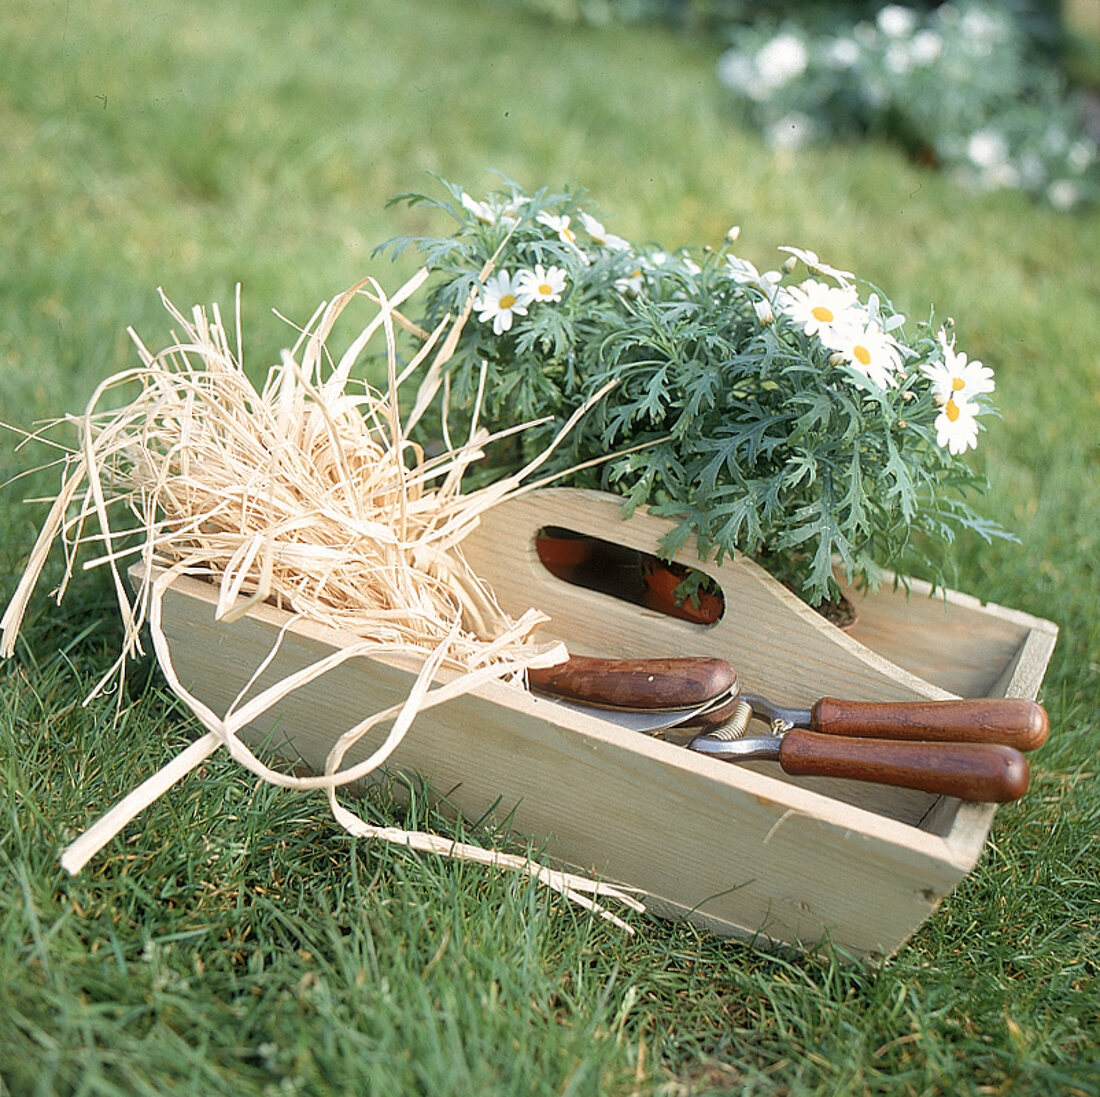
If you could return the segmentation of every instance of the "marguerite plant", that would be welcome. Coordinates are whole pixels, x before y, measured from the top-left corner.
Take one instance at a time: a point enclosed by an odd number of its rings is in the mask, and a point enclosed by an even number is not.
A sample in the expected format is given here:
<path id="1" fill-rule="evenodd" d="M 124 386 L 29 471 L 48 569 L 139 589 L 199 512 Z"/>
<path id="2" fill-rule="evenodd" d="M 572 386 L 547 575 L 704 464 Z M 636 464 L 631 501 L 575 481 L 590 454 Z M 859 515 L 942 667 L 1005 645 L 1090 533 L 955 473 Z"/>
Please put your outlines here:
<path id="1" fill-rule="evenodd" d="M 882 294 L 802 248 L 785 247 L 778 269 L 763 272 L 731 251 L 738 232 L 732 229 L 723 245 L 693 254 L 642 247 L 608 231 L 574 192 L 527 194 L 512 184 L 480 200 L 446 183 L 445 197 L 400 196 L 443 209 L 458 225 L 450 236 L 394 240 L 396 250 L 416 244 L 434 277 L 420 325 L 431 331 L 447 316 L 474 310 L 443 376 L 449 404 L 493 430 L 542 419 L 496 452 L 495 474 L 503 476 L 543 449 L 564 421 L 611 380 L 616 387 L 590 410 L 553 457 L 551 471 L 568 473 L 568 482 L 621 493 L 627 510 L 642 504 L 681 521 L 663 549 L 670 554 L 693 535 L 704 557 L 740 551 L 757 559 L 815 605 L 839 593 L 835 567 L 864 583 L 886 568 L 946 580 L 952 542 L 962 530 L 1004 535 L 972 510 L 967 497 L 986 485 L 967 459 L 992 411 L 993 371 L 956 349 L 954 335 L 929 321 L 909 325 Z M 449 438 L 455 424 L 437 420 L 433 430 Z"/>

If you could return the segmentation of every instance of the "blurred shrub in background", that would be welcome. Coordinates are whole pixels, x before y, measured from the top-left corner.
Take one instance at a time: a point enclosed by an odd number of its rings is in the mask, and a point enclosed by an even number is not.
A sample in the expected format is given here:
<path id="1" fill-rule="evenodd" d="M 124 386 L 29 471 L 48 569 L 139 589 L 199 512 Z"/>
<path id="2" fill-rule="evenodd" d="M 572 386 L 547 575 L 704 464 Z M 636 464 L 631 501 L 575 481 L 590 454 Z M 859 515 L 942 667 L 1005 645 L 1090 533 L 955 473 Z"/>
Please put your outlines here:
<path id="1" fill-rule="evenodd" d="M 928 10 L 894 4 L 880 8 L 872 20 L 842 21 L 811 26 L 796 20 L 740 27 L 718 65 L 718 74 L 736 110 L 777 148 L 866 134 L 894 137 L 920 160 L 943 167 L 964 184 L 981 189 L 1019 188 L 1061 210 L 1072 209 L 1100 198 L 1100 168 L 1095 141 L 1086 133 L 1084 118 L 1045 42 L 1029 33 L 1027 23 L 1010 6 L 979 0 L 965 0 Z"/>
<path id="2" fill-rule="evenodd" d="M 562 21 L 590 23 L 655 22 L 708 36 L 724 47 L 716 73 L 734 114 L 778 149 L 870 136 L 896 140 L 919 161 L 943 168 L 964 185 L 985 190 L 1017 188 L 1063 211 L 1100 200 L 1100 161 L 1095 134 L 1089 134 L 1083 99 L 1071 89 L 1064 64 L 1071 40 L 1057 5 L 1029 0 L 960 0 L 950 3 L 881 4 L 881 0 L 823 3 L 816 0 L 496 0 Z"/>

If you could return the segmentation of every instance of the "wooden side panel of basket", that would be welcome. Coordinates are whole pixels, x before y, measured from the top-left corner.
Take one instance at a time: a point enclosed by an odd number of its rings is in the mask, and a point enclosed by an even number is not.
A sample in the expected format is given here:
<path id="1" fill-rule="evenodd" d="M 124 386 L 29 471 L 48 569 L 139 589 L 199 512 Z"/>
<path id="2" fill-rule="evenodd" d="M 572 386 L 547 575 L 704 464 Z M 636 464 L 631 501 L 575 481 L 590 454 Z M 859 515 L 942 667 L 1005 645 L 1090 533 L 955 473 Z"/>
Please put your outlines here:
<path id="1" fill-rule="evenodd" d="M 515 830 L 543 842 L 551 859 L 641 889 L 657 912 L 692 916 L 721 931 L 792 943 L 817 941 L 829 933 L 838 944 L 860 955 L 892 952 L 969 868 L 970 858 L 947 839 L 749 770 L 723 764 L 532 697 L 519 688 L 496 685 L 432 710 L 416 721 L 389 768 L 419 774 L 461 812 L 475 818 L 495 803 L 501 818 L 513 813 Z M 225 712 L 270 650 L 286 616 L 265 605 L 230 625 L 214 622 L 214 591 L 198 581 L 180 580 L 166 594 L 163 620 L 180 680 L 217 713 Z M 354 659 L 293 696 L 251 728 L 246 741 L 265 744 L 318 771 L 335 738 L 370 712 L 403 699 L 412 681 L 412 669 L 380 660 Z M 279 654 L 254 687 L 262 688 L 331 651 L 339 636 L 297 626 L 282 637 Z M 348 754 L 349 763 L 366 755 L 366 747 Z"/>
<path id="2" fill-rule="evenodd" d="M 852 782 L 794 782 L 770 767 L 732 766 L 532 697 L 520 688 L 495 684 L 421 715 L 391 761 L 391 768 L 418 773 L 461 812 L 477 818 L 494 804 L 555 860 L 640 889 L 655 912 L 692 918 L 717 930 L 787 943 L 811 943 L 825 936 L 857 955 L 886 955 L 898 947 L 974 865 L 985 842 L 994 808 Z M 862 633 L 881 642 L 880 652 L 828 624 L 746 560 L 703 566 L 723 587 L 728 611 L 717 625 L 701 627 L 556 580 L 539 563 L 533 537 L 543 525 L 563 526 L 652 553 L 669 524 L 642 513 L 622 523 L 619 500 L 596 493 L 554 489 L 521 497 L 489 513 L 467 544 L 467 556 L 507 608 L 516 612 L 534 605 L 552 615 L 548 634 L 564 639 L 573 650 L 614 655 L 715 654 L 730 659 L 744 684 L 781 702 L 806 703 L 823 694 L 881 699 L 999 693 L 1035 695 L 1054 641 L 1053 625 L 965 600 L 934 601 L 879 594 L 861 602 Z M 209 584 L 181 579 L 166 594 L 164 620 L 177 672 L 186 686 L 218 713 L 226 710 L 270 651 L 287 615 L 262 605 L 231 625 L 214 621 L 215 592 Z M 247 733 L 317 770 L 336 737 L 368 714 L 405 698 L 413 669 L 392 661 L 352 659 L 293 696 Z M 277 657 L 252 688 L 261 689 L 348 641 L 340 634 L 297 623 L 284 634 Z M 919 655 L 907 666 L 893 660 L 914 650 Z M 366 756 L 370 744 L 362 744 L 346 761 Z M 919 636 L 907 643 L 908 619 Z M 899 605 L 919 607 L 912 619 Z"/>

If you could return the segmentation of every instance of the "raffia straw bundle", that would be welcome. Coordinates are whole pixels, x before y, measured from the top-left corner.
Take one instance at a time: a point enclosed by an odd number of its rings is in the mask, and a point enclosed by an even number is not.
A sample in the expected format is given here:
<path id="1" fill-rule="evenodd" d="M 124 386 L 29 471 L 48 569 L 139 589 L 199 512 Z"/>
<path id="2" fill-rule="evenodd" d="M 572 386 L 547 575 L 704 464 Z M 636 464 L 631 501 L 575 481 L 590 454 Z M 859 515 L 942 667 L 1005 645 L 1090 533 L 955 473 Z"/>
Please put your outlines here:
<path id="1" fill-rule="evenodd" d="M 243 372 L 238 295 L 234 345 L 216 307 L 185 316 L 163 300 L 182 333 L 161 353 L 151 353 L 131 331 L 143 364 L 102 382 L 82 417 L 68 417 L 79 428 L 80 446 L 67 456 L 62 484 L 1 625 L 0 654 L 11 656 L 26 607 L 54 541 L 63 542 L 66 567 L 55 597 L 64 595 L 80 548 L 96 544 L 99 553 L 83 566 L 110 568 L 124 627 L 123 651 L 91 696 L 124 676 L 127 659 L 141 652 L 141 632 L 146 623 L 165 679 L 208 730 L 179 756 L 123 799 L 65 850 L 61 863 L 74 874 L 140 811 L 220 747 L 262 779 L 291 789 L 325 789 L 334 817 L 353 834 L 521 871 L 618 924 L 625 925 L 588 896 L 606 896 L 640 909 L 636 899 L 616 889 L 518 857 L 420 832 L 370 826 L 336 800 L 336 788 L 363 778 L 386 761 L 418 714 L 493 679 L 521 681 L 526 667 L 551 665 L 567 657 L 562 645 L 540 643 L 531 635 L 545 618 L 533 608 L 516 620 L 507 617 L 462 557 L 461 542 L 487 507 L 536 485 L 529 479 L 553 447 L 515 477 L 464 493 L 463 474 L 495 439 L 474 426 L 465 440 L 428 459 L 406 436 L 439 391 L 441 372 L 469 312 L 426 333 L 414 358 L 399 373 L 395 326 L 411 327 L 397 309 L 428 277 L 422 270 L 390 298 L 370 279 L 321 307 L 258 391 Z M 224 715 L 212 712 L 179 682 L 161 622 L 163 592 L 182 574 L 218 583 L 217 617 L 228 622 L 261 600 L 355 638 L 350 643 L 245 701 L 248 687 Z M 404 703 L 370 715 L 333 743 L 323 774 L 302 777 L 269 768 L 238 739 L 239 731 L 285 697 L 352 657 L 410 655 L 421 667 Z M 338 360 L 330 358 L 327 342 L 337 320 L 350 304 L 371 301 L 375 315 Z M 353 380 L 351 371 L 380 331 L 385 342 L 388 375 L 385 393 Z M 347 751 L 373 729 L 390 724 L 381 744 L 359 764 L 340 768 Z M 399 416 L 398 390 L 426 362 L 426 374 L 405 423 Z M 145 578 L 131 597 L 121 569 L 140 558 Z M 136 395 L 120 409 L 100 410 L 109 393 L 137 389 Z M 250 688 L 278 652 L 278 640 L 249 683 Z"/>

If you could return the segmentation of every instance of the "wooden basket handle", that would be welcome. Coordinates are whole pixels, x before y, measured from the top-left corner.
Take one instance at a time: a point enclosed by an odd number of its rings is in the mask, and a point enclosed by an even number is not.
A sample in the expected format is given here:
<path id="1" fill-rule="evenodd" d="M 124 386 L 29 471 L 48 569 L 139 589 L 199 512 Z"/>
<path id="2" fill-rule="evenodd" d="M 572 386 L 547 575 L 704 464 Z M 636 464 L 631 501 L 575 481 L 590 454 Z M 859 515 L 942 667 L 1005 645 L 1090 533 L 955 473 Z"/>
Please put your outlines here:
<path id="1" fill-rule="evenodd" d="M 535 539 L 545 527 L 557 527 L 645 553 L 660 555 L 662 541 L 677 523 L 640 509 L 624 521 L 622 498 L 601 492 L 567 488 L 547 488 L 526 493 L 489 509 L 462 546 L 475 572 L 489 583 L 504 610 L 515 617 L 533 606 L 551 616 L 546 634 L 564 642 L 572 653 L 621 658 L 668 656 L 713 656 L 732 663 L 744 687 L 783 697 L 788 703 L 807 706 L 826 694 L 877 700 L 915 700 L 953 696 L 875 653 L 822 618 L 755 563 L 739 555 L 717 562 L 701 560 L 688 544 L 673 559 L 700 570 L 714 581 L 726 602 L 722 619 L 708 626 L 680 620 L 599 591 L 581 588 L 552 575 L 539 559 Z"/>

